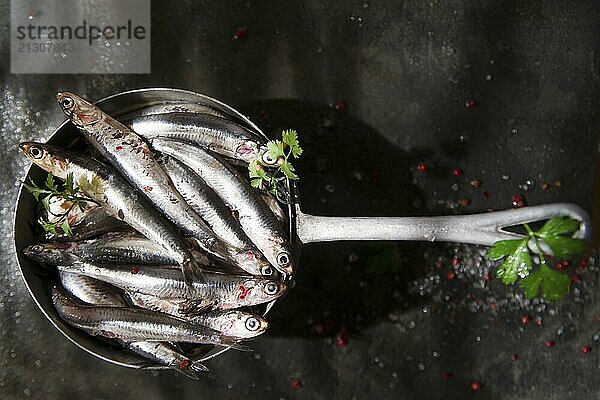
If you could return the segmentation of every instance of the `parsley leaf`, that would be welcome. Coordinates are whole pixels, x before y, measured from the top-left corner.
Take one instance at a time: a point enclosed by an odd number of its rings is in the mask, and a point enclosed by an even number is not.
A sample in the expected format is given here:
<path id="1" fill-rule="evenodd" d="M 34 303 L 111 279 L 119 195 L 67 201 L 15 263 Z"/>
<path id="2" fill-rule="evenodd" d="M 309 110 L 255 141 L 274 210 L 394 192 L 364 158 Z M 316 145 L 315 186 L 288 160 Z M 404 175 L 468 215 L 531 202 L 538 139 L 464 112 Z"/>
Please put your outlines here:
<path id="1" fill-rule="evenodd" d="M 292 180 L 297 180 L 300 178 L 292 171 L 294 171 L 294 167 L 289 162 L 285 161 L 280 165 L 280 170 L 283 172 L 286 177 Z"/>
<path id="2" fill-rule="evenodd" d="M 299 145 L 297 132 L 294 130 L 287 130 L 282 132 L 282 136 L 283 142 L 289 146 L 292 154 L 294 158 L 298 158 L 302 154 L 303 150 Z"/>
<path id="3" fill-rule="evenodd" d="M 570 289 L 571 280 L 568 275 L 550 268 L 544 262 L 539 269 L 520 281 L 519 285 L 524 289 L 525 295 L 528 299 L 532 299 L 538 295 L 541 286 L 543 297 L 546 300 L 555 302 L 568 293 Z"/>
<path id="4" fill-rule="evenodd" d="M 529 274 L 531 267 L 531 259 L 528 247 L 527 248 L 528 240 L 527 238 L 519 241 L 509 241 L 515 243 L 504 244 L 506 253 L 501 257 L 498 258 L 506 257 L 505 261 L 497 268 L 496 275 L 502 279 L 503 283 L 508 284 L 514 283 L 518 277 L 523 277 Z M 491 253 L 494 255 L 499 256 L 499 254 Z"/>
<path id="5" fill-rule="evenodd" d="M 546 223 L 541 229 L 534 233 L 534 235 L 542 239 L 550 248 L 555 256 L 562 258 L 568 258 L 575 254 L 579 254 L 585 251 L 586 245 L 585 241 L 565 236 L 560 236 L 563 234 L 569 234 L 575 232 L 579 227 L 579 222 L 570 218 L 560 217 L 555 217 L 546 222 Z"/>
<path id="6" fill-rule="evenodd" d="M 73 233 L 68 218 L 71 211 L 77 207 L 83 210 L 89 200 L 95 203 L 92 199 L 78 195 L 80 187 L 75 187 L 72 173 L 67 174 L 65 181 L 61 186 L 52 174 L 48 173 L 45 182 L 45 189 L 40 187 L 30 179 L 31 184 L 27 184 L 22 182 L 25 188 L 33 195 L 36 200 L 41 202 L 48 215 L 38 220 L 44 231 L 52 235 L 58 234 L 58 228 L 70 238 Z M 95 176 L 90 183 L 84 178 L 80 179 L 80 184 L 84 185 L 91 191 L 97 193 L 103 192 L 103 188 L 99 177 Z M 63 198 L 66 211 L 50 215 L 51 201 L 55 198 Z M 48 219 L 52 216 L 52 222 Z"/>
<path id="7" fill-rule="evenodd" d="M 248 168 L 251 186 L 258 189 L 264 190 L 276 196 L 280 202 L 285 202 L 285 194 L 280 191 L 281 184 L 285 179 L 294 180 L 299 179 L 294 167 L 290 162 L 291 158 L 297 158 L 301 155 L 303 151 L 299 144 L 297 132 L 294 130 L 284 130 L 282 133 L 282 140 L 273 140 L 266 143 L 266 151 L 270 158 L 277 161 L 274 165 L 267 165 L 260 157 L 250 162 Z"/>
<path id="8" fill-rule="evenodd" d="M 543 298 L 549 301 L 556 301 L 569 292 L 571 280 L 567 274 L 553 269 L 547 266 L 541 243 L 545 243 L 556 257 L 560 259 L 567 259 L 584 251 L 586 247 L 585 241 L 567 235 L 576 232 L 579 228 L 580 222 L 567 217 L 554 217 L 547 221 L 538 231 L 534 232 L 527 224 L 523 225 L 528 235 L 523 239 L 498 241 L 488 251 L 488 257 L 492 260 L 505 260 L 497 267 L 497 275 L 506 284 L 512 284 L 520 277 L 519 284 L 528 298 L 535 298 L 542 291 Z M 531 273 L 532 265 L 529 243 L 533 243 L 537 249 L 541 268 Z"/>
<path id="9" fill-rule="evenodd" d="M 537 235 L 542 236 L 552 234 L 556 235 L 561 234 L 572 233 L 579 229 L 580 223 L 576 220 L 566 217 L 553 217 L 544 224 L 536 233 Z"/>
<path id="10" fill-rule="evenodd" d="M 285 157 L 284 146 L 283 142 L 279 140 L 274 140 L 276 141 L 269 141 L 267 144 L 267 149 L 269 153 L 270 156 L 274 159 L 276 159 L 280 157 Z"/>
<path id="11" fill-rule="evenodd" d="M 487 256 L 492 260 L 498 260 L 507 256 L 515 251 L 521 244 L 522 240 L 517 239 L 515 240 L 504 240 L 495 242 L 492 248 L 488 250 Z"/>

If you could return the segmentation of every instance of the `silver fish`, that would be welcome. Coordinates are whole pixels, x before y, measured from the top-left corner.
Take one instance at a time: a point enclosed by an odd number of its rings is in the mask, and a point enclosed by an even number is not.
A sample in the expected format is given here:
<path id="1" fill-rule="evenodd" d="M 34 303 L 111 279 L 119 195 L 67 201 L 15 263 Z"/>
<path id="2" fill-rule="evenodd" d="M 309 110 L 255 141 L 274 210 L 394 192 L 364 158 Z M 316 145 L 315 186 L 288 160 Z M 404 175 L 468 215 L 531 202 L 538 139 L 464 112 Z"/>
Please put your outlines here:
<path id="1" fill-rule="evenodd" d="M 151 139 L 158 137 L 189 141 L 222 155 L 247 162 L 251 161 L 257 158 L 261 159 L 270 166 L 276 163 L 269 155 L 263 139 L 255 133 L 232 121 L 211 115 L 186 113 L 168 113 L 170 114 L 144 116 L 136 118 L 128 122 L 131 129 L 144 138 Z"/>
<path id="2" fill-rule="evenodd" d="M 181 229 L 194 236 L 205 250 L 221 257 L 226 257 L 226 250 L 223 245 L 201 219 L 185 201 L 177 191 L 166 173 L 154 156 L 147 144 L 134 132 L 92 104 L 73 93 L 57 93 L 57 100 L 61 108 L 71 121 L 84 135 L 92 145 L 98 151 L 121 173 L 159 210 Z"/>
<path id="3" fill-rule="evenodd" d="M 152 140 L 152 146 L 157 150 L 181 161 L 197 173 L 225 202 L 233 210 L 237 211 L 239 221 L 244 231 L 257 247 L 266 257 L 276 269 L 285 274 L 291 275 L 293 271 L 293 262 L 288 244 L 281 224 L 271 211 L 257 190 L 226 164 L 204 150 L 179 141 L 157 138 Z"/>
<path id="4" fill-rule="evenodd" d="M 80 300 L 91 305 L 98 305 L 114 307 L 126 307 L 127 305 L 120 293 L 117 289 L 110 285 L 100 281 L 85 276 L 59 271 L 59 276 L 62 284 L 66 291 Z M 205 371 L 209 369 L 199 362 L 190 359 L 174 350 L 165 343 L 155 342 L 133 342 L 124 344 L 129 350 L 153 361 L 157 363 L 178 371 L 194 379 L 199 379 L 198 372 Z"/>
<path id="5" fill-rule="evenodd" d="M 139 292 L 129 291 L 125 291 L 124 295 L 130 304 L 134 306 L 154 311 L 168 314 L 183 318 L 203 312 L 205 312 L 211 309 L 211 303 L 210 299 L 190 300 L 179 298 L 168 298 L 158 297 Z"/>
<path id="6" fill-rule="evenodd" d="M 273 269 L 261 253 L 257 250 L 252 242 L 246 235 L 239 224 L 234 218 L 231 211 L 214 191 L 193 171 L 172 157 L 166 157 L 163 166 L 179 192 L 189 205 L 202 217 L 221 240 L 230 246 L 229 254 L 235 264 L 250 274 L 268 276 L 273 274 Z"/>
<path id="7" fill-rule="evenodd" d="M 194 303 L 200 309 L 212 308 L 217 309 L 229 309 L 265 303 L 280 297 L 286 290 L 287 286 L 283 283 L 256 277 L 240 276 L 204 272 L 204 282 L 194 282 L 190 285 L 186 285 L 180 274 L 176 270 L 154 266 L 101 265 L 82 262 L 78 262 L 72 265 L 57 266 L 59 270 L 81 274 L 106 282 L 130 292 L 139 292 L 162 298 L 176 298 L 188 300 L 191 304 L 190 311 L 194 311 Z"/>
<path id="8" fill-rule="evenodd" d="M 118 263 L 154 265 L 177 264 L 177 260 L 159 244 L 135 232 L 116 232 L 102 235 L 93 239 L 72 242 L 52 243 L 42 243 L 29 246 L 22 251 L 29 257 L 40 262 L 52 265 L 69 264 L 76 261 L 82 261 L 102 263 Z M 194 250 L 190 250 L 197 265 L 208 266 L 212 263 L 207 256 Z"/>
<path id="9" fill-rule="evenodd" d="M 268 323 L 263 317 L 246 312 L 234 310 L 230 311 L 213 311 L 186 318 L 191 322 L 211 328 L 221 332 L 228 336 L 240 339 L 249 339 L 257 336 L 265 332 L 268 327 Z"/>
<path id="10" fill-rule="evenodd" d="M 271 210 L 278 220 L 282 223 L 283 223 L 287 220 L 286 214 L 282 208 L 277 200 L 277 199 L 270 195 L 265 193 L 261 195 L 266 204 L 268 205 Z"/>
<path id="11" fill-rule="evenodd" d="M 72 173 L 74 181 L 81 191 L 101 205 L 111 215 L 127 223 L 149 239 L 158 243 L 169 252 L 181 267 L 188 281 L 195 272 L 192 262 L 192 256 L 183 240 L 174 232 L 171 226 L 165 218 L 150 207 L 145 199 L 122 178 L 111 169 L 93 158 L 81 156 L 63 149 L 35 142 L 20 143 L 21 150 L 37 165 L 61 179 L 66 179 L 67 174 Z"/>
<path id="12" fill-rule="evenodd" d="M 119 307 L 125 307 L 128 305 L 118 289 L 115 287 L 95 279 L 85 276 L 63 271 L 59 271 L 59 277 L 62 284 L 66 291 L 80 300 L 88 304 L 97 305 Z"/>
<path id="13" fill-rule="evenodd" d="M 70 297 L 55 286 L 52 290 L 51 297 L 54 306 L 63 320 L 75 327 L 83 330 L 93 335 L 97 335 L 128 342 L 142 341 L 159 342 L 165 341 L 204 344 L 212 344 L 244 349 L 246 348 L 238 345 L 235 340 L 215 330 L 164 314 L 153 312 L 148 310 L 123 307 L 97 306 L 86 305 Z"/>
<path id="14" fill-rule="evenodd" d="M 229 336 L 241 339 L 249 339 L 257 336 L 265 332 L 268 327 L 268 323 L 263 317 L 246 312 L 236 310 L 228 311 L 219 311 L 203 312 L 200 310 L 192 315 L 184 310 L 189 310 L 187 301 L 182 299 L 161 298 L 140 293 L 130 292 L 126 292 L 125 296 L 132 305 L 150 310 L 169 314 L 183 318 L 191 322 L 211 328 L 221 332 Z"/>
<path id="15" fill-rule="evenodd" d="M 211 106 L 194 103 L 164 103 L 162 104 L 156 104 L 132 111 L 118 117 L 119 121 L 127 121 L 136 118 L 152 115 L 157 115 L 173 113 L 188 113 L 205 114 L 227 119 L 232 118 L 225 113 Z"/>

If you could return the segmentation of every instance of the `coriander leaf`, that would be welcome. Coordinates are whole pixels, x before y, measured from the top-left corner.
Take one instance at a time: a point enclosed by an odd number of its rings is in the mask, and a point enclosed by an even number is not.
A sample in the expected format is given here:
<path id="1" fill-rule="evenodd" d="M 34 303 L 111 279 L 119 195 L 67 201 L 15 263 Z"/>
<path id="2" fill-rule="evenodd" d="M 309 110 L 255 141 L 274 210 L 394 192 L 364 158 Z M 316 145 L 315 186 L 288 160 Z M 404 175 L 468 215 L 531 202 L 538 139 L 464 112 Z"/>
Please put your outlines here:
<path id="1" fill-rule="evenodd" d="M 521 244 L 522 240 L 518 239 L 514 240 L 503 240 L 495 242 L 492 248 L 489 249 L 487 255 L 492 260 L 498 260 L 509 255 L 515 251 Z"/>
<path id="2" fill-rule="evenodd" d="M 61 228 L 65 234 L 69 237 L 71 237 L 73 233 L 69 224 L 68 217 L 67 217 L 61 226 Z"/>
<path id="3" fill-rule="evenodd" d="M 293 172 L 294 168 L 291 164 L 286 161 L 285 161 L 279 167 L 286 177 L 292 180 L 297 180 L 300 178 Z"/>
<path id="4" fill-rule="evenodd" d="M 574 219 L 566 217 L 553 217 L 544 224 L 535 234 L 538 236 L 543 237 L 549 234 L 554 234 L 554 235 L 570 233 L 574 232 L 580 228 L 580 222 Z"/>
<path id="5" fill-rule="evenodd" d="M 283 146 L 283 142 L 279 140 L 274 140 L 276 141 L 269 141 L 267 144 L 267 149 L 270 156 L 275 160 L 279 157 L 285 157 L 284 149 Z"/>
<path id="6" fill-rule="evenodd" d="M 45 183 L 47 188 L 53 191 L 57 191 L 57 186 L 52 173 L 48 173 L 46 181 L 46 183 Z"/>
<path id="7" fill-rule="evenodd" d="M 542 237 L 543 241 L 549 246 L 555 256 L 559 258 L 566 259 L 570 258 L 574 255 L 579 254 L 584 252 L 586 248 L 586 243 L 584 240 L 568 237 L 556 235 L 550 235 Z"/>
<path id="8" fill-rule="evenodd" d="M 524 290 L 525 295 L 528 299 L 532 299 L 538 296 L 540 287 L 542 280 L 542 272 L 540 268 L 539 270 L 532 272 L 526 277 L 520 280 L 519 283 L 520 287 Z"/>
<path id="9" fill-rule="evenodd" d="M 527 275 L 531 269 L 531 260 L 528 247 L 527 248 L 528 239 L 524 239 L 520 241 L 518 246 L 510 253 L 502 264 L 498 268 L 496 274 L 506 284 L 513 284 L 519 276 L 523 277 Z"/>

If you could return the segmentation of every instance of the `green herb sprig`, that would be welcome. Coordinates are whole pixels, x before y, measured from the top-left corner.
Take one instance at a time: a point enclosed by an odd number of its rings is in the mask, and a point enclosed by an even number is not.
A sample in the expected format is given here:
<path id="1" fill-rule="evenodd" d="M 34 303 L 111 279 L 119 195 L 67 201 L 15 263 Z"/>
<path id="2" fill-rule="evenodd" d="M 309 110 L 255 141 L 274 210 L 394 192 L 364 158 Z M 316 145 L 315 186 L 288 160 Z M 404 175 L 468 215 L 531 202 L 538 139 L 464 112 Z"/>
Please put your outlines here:
<path id="1" fill-rule="evenodd" d="M 538 296 L 541 288 L 543 298 L 549 301 L 557 301 L 569 292 L 571 280 L 567 274 L 554 269 L 548 266 L 544 253 L 542 244 L 546 245 L 558 259 L 567 259 L 584 252 L 586 247 L 585 241 L 567 236 L 579 229 L 580 222 L 566 217 L 554 217 L 546 222 L 538 231 L 533 231 L 527 223 L 523 225 L 527 233 L 525 239 L 505 240 L 496 242 L 488 252 L 488 257 L 493 260 L 505 259 L 497 268 L 496 274 L 505 285 L 513 284 L 520 278 L 519 285 L 524 291 L 526 297 L 530 299 Z M 529 246 L 530 240 L 536 248 L 540 263 L 540 268 L 532 272 L 532 261 Z"/>
<path id="2" fill-rule="evenodd" d="M 79 187 L 74 187 L 73 174 L 69 173 L 66 177 L 64 183 L 58 183 L 52 173 L 48 173 L 44 187 L 40 187 L 30 178 L 30 184 L 23 182 L 24 187 L 33 195 L 36 200 L 41 202 L 48 215 L 45 220 L 42 216 L 38 220 L 44 231 L 52 235 L 57 235 L 59 227 L 68 237 L 72 237 L 72 230 L 69 221 L 69 214 L 78 207 L 82 211 L 84 211 L 88 202 L 97 203 L 90 198 L 80 195 Z M 62 198 L 70 206 L 65 211 L 57 214 L 51 211 L 51 200 L 54 198 Z M 51 223 L 48 217 L 50 215 L 59 218 Z"/>
<path id="3" fill-rule="evenodd" d="M 251 186 L 266 191 L 276 196 L 280 202 L 285 202 L 278 186 L 284 179 L 297 180 L 299 179 L 294 167 L 290 161 L 292 158 L 297 159 L 302 154 L 303 150 L 299 144 L 297 132 L 294 130 L 284 130 L 282 133 L 282 140 L 272 140 L 267 143 L 267 151 L 268 155 L 271 159 L 276 160 L 276 168 L 270 166 L 264 163 L 263 159 L 254 159 L 248 166 Z"/>

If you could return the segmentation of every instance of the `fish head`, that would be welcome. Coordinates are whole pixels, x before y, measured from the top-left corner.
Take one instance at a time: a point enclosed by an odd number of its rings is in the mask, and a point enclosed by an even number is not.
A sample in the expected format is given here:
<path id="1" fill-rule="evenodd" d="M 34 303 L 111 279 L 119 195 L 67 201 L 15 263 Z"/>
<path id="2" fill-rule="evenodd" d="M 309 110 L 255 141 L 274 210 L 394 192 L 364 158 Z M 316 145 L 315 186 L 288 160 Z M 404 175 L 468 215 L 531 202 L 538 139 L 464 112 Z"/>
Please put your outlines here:
<path id="1" fill-rule="evenodd" d="M 242 143 L 236 148 L 234 158 L 238 158 L 245 161 L 250 162 L 258 157 L 259 153 L 259 145 L 255 142 L 251 140 L 247 140 Z"/>
<path id="2" fill-rule="evenodd" d="M 247 339 L 255 337 L 265 332 L 268 327 L 268 322 L 263 317 L 246 312 L 238 311 L 231 311 L 218 315 L 215 319 L 216 329 L 228 336 L 243 339 Z"/>
<path id="3" fill-rule="evenodd" d="M 24 153 L 32 162 L 48 172 L 61 179 L 65 179 L 67 174 L 67 161 L 63 150 L 59 148 L 42 143 L 36 142 L 22 142 L 19 146 Z"/>
<path id="4" fill-rule="evenodd" d="M 39 262 L 52 265 L 67 264 L 73 262 L 76 258 L 73 254 L 68 251 L 75 245 L 72 243 L 57 243 L 55 244 L 47 243 L 45 244 L 35 244 L 27 247 L 22 251 L 27 257 Z"/>
<path id="5" fill-rule="evenodd" d="M 269 262 L 256 250 L 248 250 L 244 251 L 231 251 L 230 254 L 233 259 L 234 263 L 242 269 L 254 275 L 269 276 L 273 276 L 276 272 Z"/>
<path id="6" fill-rule="evenodd" d="M 266 146 L 260 146 L 256 152 L 260 157 L 262 161 L 262 162 L 269 166 L 274 166 L 278 163 L 278 159 L 271 156 L 270 152 Z"/>
<path id="7" fill-rule="evenodd" d="M 293 274 L 293 269 L 294 269 L 292 256 L 291 255 L 282 242 L 273 239 L 272 244 L 269 248 L 264 251 L 265 256 L 278 271 L 288 276 Z"/>
<path id="8" fill-rule="evenodd" d="M 256 304 L 268 302 L 277 298 L 284 294 L 287 288 L 286 284 L 275 280 L 265 279 L 254 279 L 254 285 L 251 291 L 248 291 L 246 296 L 247 304 Z M 250 285 L 246 285 L 248 288 Z"/>
<path id="9" fill-rule="evenodd" d="M 85 128 L 101 120 L 102 116 L 102 112 L 99 108 L 80 97 L 72 93 L 66 92 L 60 92 L 56 94 L 56 99 L 61 109 L 67 116 L 73 124 L 80 128 Z"/>

